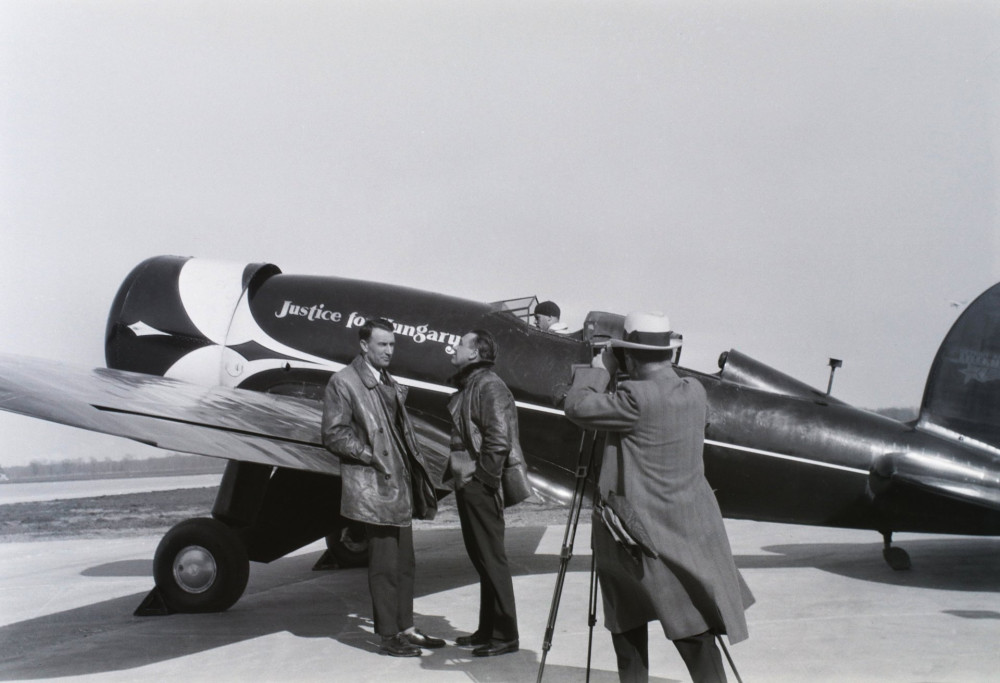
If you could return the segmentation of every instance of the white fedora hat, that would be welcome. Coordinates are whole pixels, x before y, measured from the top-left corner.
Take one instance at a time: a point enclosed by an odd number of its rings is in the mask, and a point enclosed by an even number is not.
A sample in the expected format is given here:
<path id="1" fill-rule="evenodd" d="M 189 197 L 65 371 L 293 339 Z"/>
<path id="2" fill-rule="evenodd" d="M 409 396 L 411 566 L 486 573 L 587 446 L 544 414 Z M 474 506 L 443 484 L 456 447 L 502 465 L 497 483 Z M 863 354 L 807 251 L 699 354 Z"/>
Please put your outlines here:
<path id="1" fill-rule="evenodd" d="M 654 350 L 668 350 L 678 348 L 682 345 L 680 336 L 673 333 L 666 315 L 659 312 L 631 312 L 626 315 L 624 322 L 624 339 L 612 339 L 610 343 L 613 347 Z"/>

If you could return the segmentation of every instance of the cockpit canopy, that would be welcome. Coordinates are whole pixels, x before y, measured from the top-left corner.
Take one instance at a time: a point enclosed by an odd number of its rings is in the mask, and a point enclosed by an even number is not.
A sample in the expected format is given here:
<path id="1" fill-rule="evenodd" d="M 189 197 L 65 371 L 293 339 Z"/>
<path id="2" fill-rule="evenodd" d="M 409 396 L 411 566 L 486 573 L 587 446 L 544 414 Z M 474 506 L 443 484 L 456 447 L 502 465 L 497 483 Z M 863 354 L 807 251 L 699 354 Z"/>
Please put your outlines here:
<path id="1" fill-rule="evenodd" d="M 624 331 L 624 315 L 600 311 L 590 311 L 586 317 L 582 328 L 579 332 L 574 333 L 575 337 L 589 343 L 598 343 L 605 342 L 611 339 L 622 339 Z M 530 296 L 499 301 L 491 304 L 497 311 L 504 311 L 512 314 L 530 327 L 533 323 L 532 317 L 535 307 L 538 303 L 538 296 Z"/>

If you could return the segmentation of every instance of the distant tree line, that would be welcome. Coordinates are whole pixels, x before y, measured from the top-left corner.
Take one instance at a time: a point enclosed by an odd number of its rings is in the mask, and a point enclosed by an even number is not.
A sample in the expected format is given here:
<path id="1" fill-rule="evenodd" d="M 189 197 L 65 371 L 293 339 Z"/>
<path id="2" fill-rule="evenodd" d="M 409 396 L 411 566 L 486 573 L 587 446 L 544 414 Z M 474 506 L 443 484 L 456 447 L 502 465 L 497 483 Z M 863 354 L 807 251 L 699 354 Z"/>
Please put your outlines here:
<path id="1" fill-rule="evenodd" d="M 135 458 L 130 455 L 118 460 L 93 458 L 83 459 L 66 459 L 58 461 L 34 461 L 24 466 L 9 466 L 0 470 L 11 482 L 20 481 L 24 482 L 31 481 L 128 477 L 147 476 L 161 476 L 220 473 L 224 470 L 226 461 L 222 459 L 194 455 L 176 454 L 147 458 Z"/>
<path id="2" fill-rule="evenodd" d="M 908 422 L 915 421 L 919 415 L 919 408 L 891 408 L 883 408 L 875 409 L 871 411 L 886 417 L 902 422 Z"/>

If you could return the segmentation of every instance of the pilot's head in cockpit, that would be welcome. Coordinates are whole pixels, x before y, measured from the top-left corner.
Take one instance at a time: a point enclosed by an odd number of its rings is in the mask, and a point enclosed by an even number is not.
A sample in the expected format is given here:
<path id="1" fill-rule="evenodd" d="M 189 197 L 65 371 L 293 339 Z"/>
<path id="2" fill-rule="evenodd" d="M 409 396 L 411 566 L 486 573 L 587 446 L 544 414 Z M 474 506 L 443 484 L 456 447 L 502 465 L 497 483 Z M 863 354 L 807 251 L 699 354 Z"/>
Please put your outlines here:
<path id="1" fill-rule="evenodd" d="M 561 311 L 559 306 L 552 301 L 545 301 L 538 304 L 535 308 L 533 314 L 536 326 L 543 331 L 549 331 L 552 327 L 560 322 Z"/>

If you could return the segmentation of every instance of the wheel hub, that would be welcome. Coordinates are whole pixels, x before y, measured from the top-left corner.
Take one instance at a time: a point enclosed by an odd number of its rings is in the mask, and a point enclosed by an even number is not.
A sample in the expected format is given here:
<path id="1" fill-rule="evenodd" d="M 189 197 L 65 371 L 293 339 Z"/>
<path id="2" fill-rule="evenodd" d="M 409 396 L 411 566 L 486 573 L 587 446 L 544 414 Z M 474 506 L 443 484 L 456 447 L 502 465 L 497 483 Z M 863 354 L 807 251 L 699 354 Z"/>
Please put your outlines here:
<path id="1" fill-rule="evenodd" d="M 218 569 L 214 556 L 204 547 L 194 545 L 183 548 L 177 555 L 173 565 L 173 574 L 176 584 L 186 592 L 196 594 L 207 591 L 213 585 Z"/>
<path id="2" fill-rule="evenodd" d="M 340 543 L 351 552 L 360 553 L 367 551 L 367 539 L 363 532 L 356 538 L 354 533 L 352 533 L 352 528 L 349 524 L 341 530 L 340 537 Z"/>

